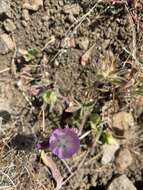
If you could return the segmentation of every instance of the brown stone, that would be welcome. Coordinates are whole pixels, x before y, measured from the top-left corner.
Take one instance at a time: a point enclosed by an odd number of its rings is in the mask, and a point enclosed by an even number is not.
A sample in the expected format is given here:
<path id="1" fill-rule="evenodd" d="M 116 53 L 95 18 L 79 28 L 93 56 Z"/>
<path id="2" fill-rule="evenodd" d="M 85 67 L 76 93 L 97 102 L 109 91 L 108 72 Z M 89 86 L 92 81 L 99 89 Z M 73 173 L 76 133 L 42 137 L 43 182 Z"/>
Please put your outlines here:
<path id="1" fill-rule="evenodd" d="M 116 168 L 119 173 L 122 173 L 132 164 L 133 160 L 132 156 L 130 152 L 127 148 L 124 148 L 120 150 L 117 155 L 115 161 Z"/>
<path id="2" fill-rule="evenodd" d="M 124 175 L 120 176 L 114 179 L 113 180 L 109 186 L 107 190 L 138 190 L 136 188 L 130 180 Z"/>
<path id="3" fill-rule="evenodd" d="M 14 44 L 10 36 L 6 34 L 1 34 L 0 37 L 0 54 L 4 54 L 8 53 L 14 49 Z"/>
<path id="4" fill-rule="evenodd" d="M 134 120 L 132 114 L 127 112 L 121 111 L 123 112 L 119 112 L 113 115 L 112 120 L 112 127 L 116 135 L 120 136 L 124 136 L 126 131 L 128 131 L 130 128 L 131 127 L 134 125 Z"/>

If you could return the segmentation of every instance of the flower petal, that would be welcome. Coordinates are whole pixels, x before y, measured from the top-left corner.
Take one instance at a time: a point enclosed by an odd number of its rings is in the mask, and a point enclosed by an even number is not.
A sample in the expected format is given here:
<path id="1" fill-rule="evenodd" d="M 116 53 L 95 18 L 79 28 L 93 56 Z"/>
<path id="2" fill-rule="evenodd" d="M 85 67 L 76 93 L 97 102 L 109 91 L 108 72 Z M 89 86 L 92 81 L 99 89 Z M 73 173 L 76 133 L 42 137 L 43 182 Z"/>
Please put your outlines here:
<path id="1" fill-rule="evenodd" d="M 50 149 L 53 153 L 54 154 L 58 156 L 58 157 L 62 159 L 66 159 L 71 157 L 79 150 L 80 146 L 80 142 L 79 138 L 75 132 L 72 129 L 68 128 L 64 128 L 66 129 L 58 129 L 54 130 L 51 136 L 50 137 L 49 141 Z"/>

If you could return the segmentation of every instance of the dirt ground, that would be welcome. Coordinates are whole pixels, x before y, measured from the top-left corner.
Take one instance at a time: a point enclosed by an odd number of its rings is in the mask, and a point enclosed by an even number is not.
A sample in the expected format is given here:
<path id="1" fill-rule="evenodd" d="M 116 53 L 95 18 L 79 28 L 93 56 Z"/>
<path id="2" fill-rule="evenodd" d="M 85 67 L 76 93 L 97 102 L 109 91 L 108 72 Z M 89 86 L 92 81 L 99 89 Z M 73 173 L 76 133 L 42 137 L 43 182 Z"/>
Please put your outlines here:
<path id="1" fill-rule="evenodd" d="M 128 161 L 128 156 L 125 158 L 127 165 L 121 172 L 116 163 L 115 159 L 110 162 L 103 164 L 102 160 L 104 143 L 100 142 L 93 146 L 96 136 L 94 132 L 88 125 L 89 117 L 83 122 L 82 135 L 89 131 L 91 132 L 81 142 L 81 147 L 79 152 L 72 158 L 67 160 L 68 167 L 72 170 L 72 174 L 63 162 L 46 149 L 47 155 L 54 160 L 64 179 L 62 190 L 107 190 L 113 179 L 123 174 L 127 176 L 136 188 L 138 190 L 143 190 L 143 90 L 143 71 L 142 67 L 143 61 L 143 2 L 132 0 L 125 1 L 107 0 L 47 0 L 39 1 L 41 4 L 36 1 L 21 0 L 9 0 L 10 8 L 6 7 L 6 11 L 2 12 L 0 7 L 0 189 L 9 190 L 49 190 L 55 189 L 56 184 L 49 168 L 40 161 L 39 156 L 39 152 L 35 147 L 36 142 L 42 142 L 49 137 L 53 129 L 68 126 L 74 126 L 72 118 L 73 114 L 65 111 L 74 100 L 81 103 L 88 102 L 93 102 L 93 110 L 101 116 L 103 122 L 115 119 L 115 114 L 121 113 L 130 114 L 129 117 L 123 114 L 123 116 L 118 115 L 116 122 L 121 128 L 124 116 L 128 120 L 125 125 L 131 125 L 131 120 L 133 120 L 133 124 L 124 139 L 117 138 L 120 148 L 117 153 L 123 148 L 128 150 L 131 155 L 132 162 Z M 42 91 L 46 89 L 55 91 L 60 95 L 52 110 L 46 107 L 43 114 L 43 101 L 40 96 L 34 95 L 32 89 L 35 85 L 39 86 Z M 113 78 L 108 80 L 106 75 L 107 67 L 102 65 L 106 65 L 108 61 L 112 72 L 111 63 L 116 62 L 116 69 L 113 68 Z M 35 57 L 28 60 L 24 57 L 29 48 L 38 50 L 38 52 Z M 100 75 L 105 76 L 104 80 L 100 80 Z M 7 41 L 2 40 L 4 34 L 6 35 L 4 39 L 8 38 Z M 85 156 L 87 150 L 90 150 L 86 157 Z"/>

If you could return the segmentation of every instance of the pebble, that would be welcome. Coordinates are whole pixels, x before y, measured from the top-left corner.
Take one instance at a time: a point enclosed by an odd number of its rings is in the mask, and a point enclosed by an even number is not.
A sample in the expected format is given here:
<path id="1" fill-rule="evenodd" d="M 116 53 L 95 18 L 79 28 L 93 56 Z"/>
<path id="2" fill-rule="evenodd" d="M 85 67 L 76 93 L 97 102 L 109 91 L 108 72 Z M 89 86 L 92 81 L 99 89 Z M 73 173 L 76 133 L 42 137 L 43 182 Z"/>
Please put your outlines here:
<path id="1" fill-rule="evenodd" d="M 74 15 L 79 15 L 80 11 L 80 7 L 79 4 L 75 4 L 77 3 L 70 5 L 66 5 L 63 7 L 63 11 L 65 14 L 69 14 L 72 13 Z"/>
<path id="2" fill-rule="evenodd" d="M 68 16 L 68 20 L 67 18 L 68 22 L 73 23 L 74 23 L 75 19 L 75 18 L 71 12 Z"/>
<path id="3" fill-rule="evenodd" d="M 64 4 L 63 0 L 59 0 L 59 2 L 58 2 L 60 6 L 63 6 Z"/>
<path id="4" fill-rule="evenodd" d="M 16 28 L 16 27 L 14 23 L 11 19 L 6 19 L 4 22 L 4 27 L 7 32 L 13 32 Z"/>
<path id="5" fill-rule="evenodd" d="M 114 179 L 113 180 L 109 186 L 107 190 L 137 190 L 135 186 L 133 184 L 125 175 L 122 175 Z"/>
<path id="6" fill-rule="evenodd" d="M 107 164 L 114 161 L 115 157 L 115 154 L 119 148 L 120 147 L 119 144 L 104 144 L 103 147 L 103 155 L 101 161 L 102 164 Z"/>
<path id="7" fill-rule="evenodd" d="M 31 4 L 30 1 L 23 4 L 23 9 L 26 9 L 36 11 L 41 7 L 43 6 L 43 0 L 34 0 L 34 2 L 33 0 Z"/>
<path id="8" fill-rule="evenodd" d="M 87 50 L 89 46 L 89 39 L 85 37 L 81 37 L 81 39 L 80 37 L 77 43 L 77 45 L 78 45 L 80 49 L 85 50 Z"/>
<path id="9" fill-rule="evenodd" d="M 72 37 L 67 37 L 63 39 L 60 46 L 62 48 L 66 48 L 66 49 L 70 48 L 74 48 L 75 46 L 75 39 Z"/>
<path id="10" fill-rule="evenodd" d="M 126 112 L 122 111 L 120 112 L 119 112 L 113 115 L 112 122 L 112 127 L 116 135 L 122 136 L 126 135 L 126 134 L 130 129 L 130 128 L 134 126 L 134 119 L 131 113 Z"/>
<path id="11" fill-rule="evenodd" d="M 0 17 L 2 18 L 4 16 L 11 17 L 11 13 L 10 4 L 10 0 L 0 0 Z"/>
<path id="12" fill-rule="evenodd" d="M 27 9 L 23 9 L 22 12 L 22 18 L 26 21 L 30 20 L 29 11 Z"/>
<path id="13" fill-rule="evenodd" d="M 27 27 L 28 25 L 28 23 L 24 20 L 21 21 L 21 22 L 24 27 Z"/>
<path id="14" fill-rule="evenodd" d="M 11 38 L 8 34 L 1 34 L 0 37 L 0 54 L 4 54 L 3 55 L 8 53 L 14 49 L 14 44 Z"/>
<path id="15" fill-rule="evenodd" d="M 132 164 L 133 160 L 132 156 L 130 152 L 127 148 L 124 148 L 120 150 L 117 155 L 115 161 L 116 168 L 119 173 L 122 173 Z"/>

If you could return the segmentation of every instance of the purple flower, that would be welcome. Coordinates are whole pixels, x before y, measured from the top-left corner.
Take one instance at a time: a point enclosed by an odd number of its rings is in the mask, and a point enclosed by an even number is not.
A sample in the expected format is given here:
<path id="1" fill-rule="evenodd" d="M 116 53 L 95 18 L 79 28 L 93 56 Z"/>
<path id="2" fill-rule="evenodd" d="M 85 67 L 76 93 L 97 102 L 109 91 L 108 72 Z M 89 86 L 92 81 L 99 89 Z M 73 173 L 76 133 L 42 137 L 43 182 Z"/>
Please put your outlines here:
<path id="1" fill-rule="evenodd" d="M 67 128 L 63 129 L 55 129 L 51 135 L 49 141 L 49 147 L 51 151 L 61 159 L 66 159 L 71 157 L 79 150 L 80 146 L 80 142 L 79 138 L 75 132 L 71 129 L 70 128 Z"/>

